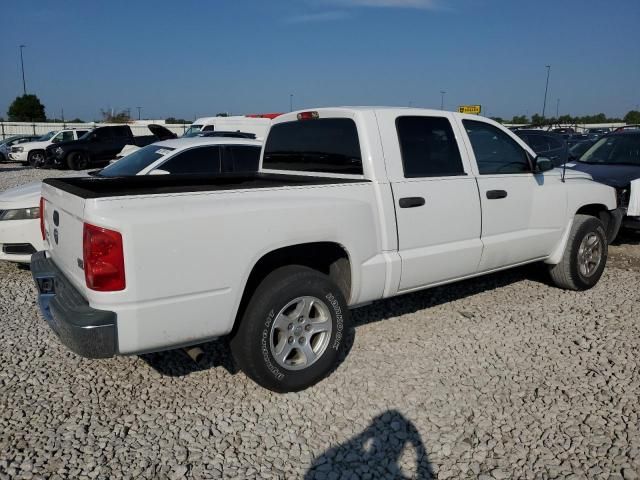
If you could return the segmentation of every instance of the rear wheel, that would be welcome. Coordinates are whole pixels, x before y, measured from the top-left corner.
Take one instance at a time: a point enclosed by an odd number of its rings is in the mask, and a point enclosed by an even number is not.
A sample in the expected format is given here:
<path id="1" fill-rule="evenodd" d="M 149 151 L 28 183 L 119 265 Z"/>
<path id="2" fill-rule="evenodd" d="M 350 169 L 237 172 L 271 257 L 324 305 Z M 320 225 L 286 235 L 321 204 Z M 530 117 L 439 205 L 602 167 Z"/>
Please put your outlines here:
<path id="1" fill-rule="evenodd" d="M 83 170 L 88 168 L 89 164 L 88 158 L 86 154 L 82 152 L 71 152 L 67 157 L 67 165 L 70 169 L 75 170 Z"/>
<path id="2" fill-rule="evenodd" d="M 339 288 L 328 276 L 306 267 L 298 266 L 287 266 L 275 270 L 261 282 L 248 304 L 237 331 L 231 336 L 231 348 L 234 359 L 247 376 L 265 388 L 278 392 L 300 391 L 316 383 L 326 376 L 335 366 L 345 343 L 345 336 L 349 314 L 347 304 Z"/>
<path id="3" fill-rule="evenodd" d="M 44 164 L 44 152 L 40 150 L 35 150 L 37 151 L 33 151 L 29 152 L 28 157 L 28 163 L 31 167 L 36 168 L 38 168 Z"/>
<path id="4" fill-rule="evenodd" d="M 550 266 L 549 270 L 552 280 L 558 287 L 573 290 L 585 290 L 591 288 L 597 284 L 605 269 L 608 253 L 607 236 L 602 222 L 594 217 L 583 215 L 576 215 L 562 259 L 557 265 Z"/>

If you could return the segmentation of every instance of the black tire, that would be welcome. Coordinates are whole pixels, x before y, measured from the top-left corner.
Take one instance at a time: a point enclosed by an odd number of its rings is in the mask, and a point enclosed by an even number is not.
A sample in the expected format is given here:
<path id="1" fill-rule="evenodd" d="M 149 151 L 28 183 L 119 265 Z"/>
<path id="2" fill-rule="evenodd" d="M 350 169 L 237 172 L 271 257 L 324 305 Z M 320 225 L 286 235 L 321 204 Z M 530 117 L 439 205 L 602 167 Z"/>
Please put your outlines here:
<path id="1" fill-rule="evenodd" d="M 572 290 L 587 290 L 596 285 L 601 277 L 605 268 L 608 255 L 608 248 L 607 237 L 604 226 L 600 220 L 594 217 L 585 215 L 576 215 L 573 224 L 562 259 L 557 265 L 550 266 L 549 270 L 553 283 L 560 288 Z M 581 253 L 581 244 L 594 236 L 598 239 L 600 262 L 593 266 L 593 270 L 585 274 L 580 265 L 583 257 Z"/>
<path id="2" fill-rule="evenodd" d="M 33 168 L 37 168 L 41 167 L 44 163 L 45 158 L 44 155 L 44 151 L 40 150 L 36 150 L 29 152 L 27 164 Z"/>
<path id="3" fill-rule="evenodd" d="M 86 170 L 89 166 L 89 160 L 86 154 L 82 152 L 72 152 L 67 156 L 66 161 L 68 168 L 74 170 Z"/>
<path id="4" fill-rule="evenodd" d="M 236 363 L 245 374 L 261 386 L 276 392 L 287 392 L 300 391 L 313 385 L 322 379 L 335 368 L 341 352 L 345 346 L 345 338 L 350 316 L 346 302 L 340 289 L 328 276 L 309 268 L 301 266 L 287 266 L 276 269 L 261 282 L 248 303 L 238 327 L 231 337 L 230 344 L 233 357 Z M 274 356 L 271 344 L 276 326 L 277 318 L 286 306 L 301 298 L 313 298 L 313 305 L 319 306 L 324 310 L 326 320 L 331 322 L 331 330 L 322 337 L 322 346 L 328 340 L 327 344 L 306 368 L 304 362 L 294 370 L 282 365 Z M 295 362 L 297 356 L 306 358 L 298 348 L 297 341 L 291 342 L 294 330 L 286 333 L 284 344 L 289 343 L 293 349 L 291 359 L 282 361 Z M 299 342 L 305 341 L 305 323 L 300 323 Z M 315 349 L 319 344 L 319 338 L 312 333 L 308 340 L 310 346 L 315 342 Z M 298 323 L 293 328 L 299 330 Z"/>

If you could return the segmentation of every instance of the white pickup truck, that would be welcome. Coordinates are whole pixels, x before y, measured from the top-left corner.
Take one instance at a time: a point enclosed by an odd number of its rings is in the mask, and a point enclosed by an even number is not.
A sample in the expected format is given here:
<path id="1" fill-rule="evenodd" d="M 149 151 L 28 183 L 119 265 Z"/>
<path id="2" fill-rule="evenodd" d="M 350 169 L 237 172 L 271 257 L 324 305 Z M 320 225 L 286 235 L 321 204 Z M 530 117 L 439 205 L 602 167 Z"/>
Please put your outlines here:
<path id="1" fill-rule="evenodd" d="M 584 173 L 556 170 L 548 159 L 536 157 L 522 140 L 496 123 L 481 117 L 433 110 L 393 108 L 330 108 L 286 114 L 275 119 L 264 146 L 259 173 L 208 178 L 188 176 L 152 176 L 128 178 L 64 178 L 43 181 L 42 230 L 49 250 L 35 254 L 31 266 L 44 316 L 65 345 L 82 356 L 97 358 L 177 348 L 228 335 L 235 363 L 251 378 L 264 387 L 281 392 L 301 390 L 320 380 L 334 367 L 345 340 L 350 308 L 373 301 L 536 261 L 547 263 L 553 280 L 561 288 L 581 290 L 595 286 L 606 265 L 608 239 L 615 235 L 621 220 L 614 189 L 593 181 Z"/>

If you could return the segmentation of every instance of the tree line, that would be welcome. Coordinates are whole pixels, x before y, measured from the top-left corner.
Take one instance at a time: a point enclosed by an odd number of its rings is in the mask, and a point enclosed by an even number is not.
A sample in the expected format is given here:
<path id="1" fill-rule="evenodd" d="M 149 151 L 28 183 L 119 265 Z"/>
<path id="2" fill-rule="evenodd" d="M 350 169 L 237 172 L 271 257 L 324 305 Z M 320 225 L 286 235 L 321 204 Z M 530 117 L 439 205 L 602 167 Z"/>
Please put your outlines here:
<path id="1" fill-rule="evenodd" d="M 640 111 L 630 110 L 622 119 L 608 117 L 603 113 L 592 115 L 577 116 L 565 115 L 557 117 L 544 117 L 535 113 L 530 119 L 525 115 L 514 115 L 511 120 L 500 117 L 490 117 L 496 121 L 502 123 L 525 124 L 537 126 L 559 124 L 586 124 L 615 123 L 640 124 Z M 60 123 L 64 120 L 55 118 L 47 120 L 44 106 L 35 94 L 26 94 L 16 98 L 10 106 L 7 113 L 9 121 L 20 122 L 41 122 L 50 121 Z M 108 123 L 126 123 L 132 120 L 128 109 L 115 112 L 111 110 L 101 110 L 102 121 Z M 164 120 L 170 124 L 189 124 L 192 122 L 183 118 L 168 117 Z M 65 122 L 74 123 L 83 123 L 82 119 L 76 118 Z M 216 116 L 227 116 L 227 113 L 221 113 Z"/>

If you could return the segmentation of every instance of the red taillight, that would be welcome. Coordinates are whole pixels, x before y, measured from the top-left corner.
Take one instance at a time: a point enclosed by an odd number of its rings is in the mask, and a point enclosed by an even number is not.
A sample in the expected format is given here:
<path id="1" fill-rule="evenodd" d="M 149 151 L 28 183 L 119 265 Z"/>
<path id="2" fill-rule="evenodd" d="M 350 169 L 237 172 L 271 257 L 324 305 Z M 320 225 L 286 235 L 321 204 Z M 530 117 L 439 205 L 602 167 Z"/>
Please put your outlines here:
<path id="1" fill-rule="evenodd" d="M 320 114 L 316 111 L 308 111 L 306 112 L 299 112 L 297 116 L 298 120 L 307 120 L 318 119 Z"/>
<path id="2" fill-rule="evenodd" d="M 44 210 L 45 202 L 43 197 L 40 198 L 39 206 L 40 228 L 43 241 L 45 240 L 45 232 L 44 217 L 45 215 Z"/>
<path id="3" fill-rule="evenodd" d="M 122 290 L 126 287 L 122 238 L 121 233 L 104 228 L 98 227 L 85 223 L 83 234 L 83 254 L 85 278 L 87 287 L 93 290 L 106 292 Z"/>

